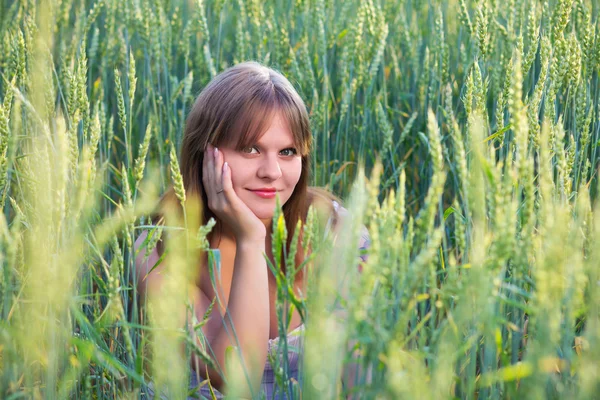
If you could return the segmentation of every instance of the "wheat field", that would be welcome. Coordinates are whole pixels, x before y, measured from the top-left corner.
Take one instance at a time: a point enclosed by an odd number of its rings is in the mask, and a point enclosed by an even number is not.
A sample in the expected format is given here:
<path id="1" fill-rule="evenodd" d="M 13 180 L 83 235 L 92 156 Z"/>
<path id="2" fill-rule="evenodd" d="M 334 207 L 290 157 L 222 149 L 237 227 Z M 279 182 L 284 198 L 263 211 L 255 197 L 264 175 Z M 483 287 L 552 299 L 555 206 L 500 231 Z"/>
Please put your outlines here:
<path id="1" fill-rule="evenodd" d="M 600 2 L 596 0 L 394 0 L 46 0 L 0 0 L 0 399 L 65 399 L 147 398 L 149 382 L 175 400 L 190 395 L 187 383 L 191 353 L 210 358 L 172 315 L 188 301 L 185 290 L 190 266 L 185 249 L 168 240 L 169 233 L 186 227 L 194 251 L 208 251 L 205 238 L 212 226 L 154 225 L 149 218 L 159 198 L 171 185 L 184 198 L 177 156 L 187 114 L 196 95 L 217 73 L 238 62 L 255 59 L 284 73 L 308 105 L 314 141 L 311 184 L 339 194 L 350 214 L 348 228 L 333 242 L 313 212 L 304 228 L 315 250 L 307 263 L 317 267 L 308 298 L 297 298 L 288 290 L 291 276 L 278 276 L 278 313 L 294 307 L 307 319 L 303 383 L 288 380 L 285 360 L 277 369 L 277 381 L 293 399 L 470 399 L 592 399 L 600 397 L 600 214 L 599 207 L 600 113 Z M 177 257 L 160 299 L 143 299 L 137 294 L 133 243 L 144 229 L 153 233 L 143 246 L 151 250 L 163 236 Z M 340 370 L 352 358 L 347 343 L 353 343 L 361 365 L 352 390 L 340 385 Z M 372 237 L 367 261 L 358 272 L 356 241 L 364 224 Z M 274 248 L 281 249 L 287 235 L 277 212 L 274 218 Z M 342 274 L 350 289 L 347 301 L 337 304 Z M 341 306 L 348 311 L 345 321 L 333 320 L 331 309 Z M 186 357 L 176 352 L 185 343 Z"/>

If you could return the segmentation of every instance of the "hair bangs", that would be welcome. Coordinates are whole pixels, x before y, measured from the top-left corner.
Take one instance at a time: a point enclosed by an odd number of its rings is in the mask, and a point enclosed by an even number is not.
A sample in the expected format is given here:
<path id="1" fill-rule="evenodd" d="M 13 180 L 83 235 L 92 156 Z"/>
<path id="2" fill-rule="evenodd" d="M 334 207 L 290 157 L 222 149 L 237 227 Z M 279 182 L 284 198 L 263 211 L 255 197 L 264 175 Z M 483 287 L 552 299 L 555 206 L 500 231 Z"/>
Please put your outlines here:
<path id="1" fill-rule="evenodd" d="M 306 113 L 306 109 L 302 110 L 298 107 L 303 107 L 303 103 L 299 103 L 293 99 L 287 97 L 285 92 L 278 92 L 278 108 L 282 113 L 289 126 L 293 136 L 294 144 L 299 155 L 303 156 L 307 156 L 311 150 L 312 136 L 308 122 L 304 116 Z"/>
<path id="2" fill-rule="evenodd" d="M 272 94 L 267 90 L 262 90 L 254 99 L 238 110 L 232 117 L 234 122 L 230 127 L 230 131 L 223 134 L 220 138 L 218 145 L 223 145 L 231 147 L 238 151 L 240 151 L 248 147 L 255 145 L 260 138 L 267 130 L 278 108 L 276 100 Z"/>
<path id="3" fill-rule="evenodd" d="M 239 151 L 255 145 L 268 129 L 276 113 L 280 112 L 287 123 L 293 138 L 293 144 L 300 156 L 307 156 L 310 151 L 312 136 L 303 116 L 302 111 L 298 109 L 298 105 L 283 92 L 264 88 L 253 101 L 249 102 L 232 117 L 235 122 L 231 127 L 231 131 L 223 134 L 217 144 L 219 146 L 229 146 Z"/>

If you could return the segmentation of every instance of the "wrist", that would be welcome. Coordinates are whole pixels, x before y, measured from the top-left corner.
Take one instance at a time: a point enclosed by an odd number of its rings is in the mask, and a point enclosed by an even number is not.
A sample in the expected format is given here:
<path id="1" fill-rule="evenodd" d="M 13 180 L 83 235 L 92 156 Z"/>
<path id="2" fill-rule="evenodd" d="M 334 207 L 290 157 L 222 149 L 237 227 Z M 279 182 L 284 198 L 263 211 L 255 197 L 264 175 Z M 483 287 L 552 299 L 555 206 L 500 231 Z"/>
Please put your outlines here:
<path id="1" fill-rule="evenodd" d="M 265 249 L 265 241 L 266 237 L 258 235 L 259 236 L 251 236 L 253 237 L 245 236 L 241 236 L 236 238 L 236 247 L 239 249 L 258 249 L 264 251 Z"/>

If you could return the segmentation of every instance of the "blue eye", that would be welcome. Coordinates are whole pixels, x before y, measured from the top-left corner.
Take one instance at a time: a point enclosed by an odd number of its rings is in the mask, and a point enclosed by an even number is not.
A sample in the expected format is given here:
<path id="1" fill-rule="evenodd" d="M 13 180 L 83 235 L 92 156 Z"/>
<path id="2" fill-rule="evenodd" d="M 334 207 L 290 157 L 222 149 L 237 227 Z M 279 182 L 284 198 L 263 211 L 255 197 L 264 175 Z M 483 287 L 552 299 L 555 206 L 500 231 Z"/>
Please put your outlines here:
<path id="1" fill-rule="evenodd" d="M 281 154 L 282 152 L 284 156 L 292 156 L 297 154 L 297 150 L 294 148 L 288 148 L 281 151 Z"/>

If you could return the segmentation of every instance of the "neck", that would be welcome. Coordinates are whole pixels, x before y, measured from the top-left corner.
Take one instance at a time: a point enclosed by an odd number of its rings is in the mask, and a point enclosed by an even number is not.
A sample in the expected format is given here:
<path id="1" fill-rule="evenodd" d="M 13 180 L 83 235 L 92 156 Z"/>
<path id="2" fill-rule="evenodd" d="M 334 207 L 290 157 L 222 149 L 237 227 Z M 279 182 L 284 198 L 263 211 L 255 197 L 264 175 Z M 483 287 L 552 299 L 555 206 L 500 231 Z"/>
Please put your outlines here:
<path id="1" fill-rule="evenodd" d="M 272 232 L 272 219 L 261 219 L 261 221 L 265 226 L 267 231 L 267 235 L 270 235 Z"/>

